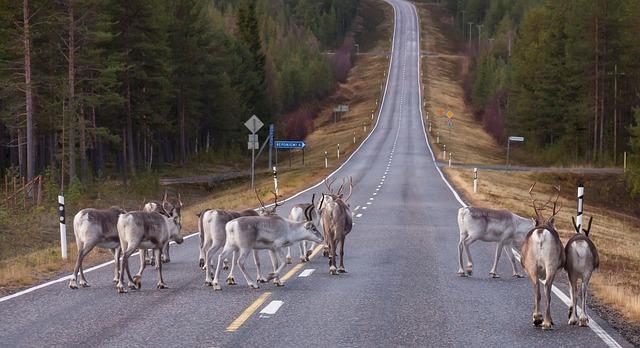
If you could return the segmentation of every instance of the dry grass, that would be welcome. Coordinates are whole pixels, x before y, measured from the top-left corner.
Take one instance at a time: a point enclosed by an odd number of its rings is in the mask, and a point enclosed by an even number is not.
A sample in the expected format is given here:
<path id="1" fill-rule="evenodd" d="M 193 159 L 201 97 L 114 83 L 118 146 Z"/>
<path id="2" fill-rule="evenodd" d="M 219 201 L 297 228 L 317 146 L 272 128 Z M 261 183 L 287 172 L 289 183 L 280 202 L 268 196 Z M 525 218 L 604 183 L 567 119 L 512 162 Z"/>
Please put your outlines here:
<path id="1" fill-rule="evenodd" d="M 468 58 L 457 48 L 461 46 L 456 40 L 450 16 L 446 15 L 439 6 L 418 4 L 421 20 L 422 44 L 431 55 L 422 59 L 423 78 L 426 100 L 425 118 L 429 115 L 424 124 L 431 125 L 430 139 L 435 146 L 434 151 L 439 148 L 440 157 L 445 143 L 447 152 L 452 152 L 453 163 L 481 163 L 492 164 L 503 163 L 504 159 L 503 151 L 491 137 L 479 127 L 463 97 L 464 94 L 461 81 L 467 70 Z M 454 114 L 452 119 L 453 128 L 449 129 L 447 124 L 448 117 L 436 115 L 436 111 L 441 108 L 446 111 L 451 110 Z M 436 140 L 438 131 L 440 135 L 440 144 L 436 144 Z"/>
<path id="2" fill-rule="evenodd" d="M 305 163 L 303 167 L 301 151 L 292 151 L 292 167 L 288 166 L 288 154 L 284 151 L 279 152 L 279 193 L 285 198 L 320 181 L 339 166 L 360 144 L 369 133 L 375 121 L 371 119 L 372 111 L 377 111 L 376 100 L 380 98 L 382 93 L 380 88 L 385 80 L 389 61 L 386 57 L 360 56 L 350 73 L 347 82 L 339 86 L 335 94 L 325 101 L 321 112 L 314 121 L 316 130 L 306 138 Z M 52 246 L 20 256 L 0 261 L 0 293 L 6 293 L 72 271 L 76 253 L 75 243 L 69 243 L 69 260 L 65 261 L 60 259 L 58 246 Z M 183 233 L 191 233 L 197 230 L 197 213 L 206 208 L 240 209 L 257 207 L 258 203 L 248 182 L 240 180 L 221 185 L 212 193 L 190 187 L 179 187 L 184 200 L 187 204 L 183 210 Z M 383 7 L 384 11 L 376 11 L 372 14 L 365 14 L 364 17 L 381 16 L 375 33 L 369 33 L 368 38 L 376 38 L 376 43 L 368 45 L 361 52 L 369 50 L 373 52 L 388 50 L 390 46 L 388 39 L 391 35 L 392 21 L 392 11 L 388 5 L 378 0 L 366 0 L 361 3 L 371 9 Z M 263 200 L 268 201 L 273 197 L 269 192 L 273 186 L 272 176 L 267 174 L 256 178 L 256 186 L 260 189 Z M 91 253 L 85 260 L 85 268 L 110 259 L 111 255 L 108 251 L 101 250 Z M 333 124 L 332 109 L 337 104 L 349 104 L 349 112 L 345 114 L 339 122 Z M 329 161 L 329 168 L 324 168 L 324 151 L 328 151 Z M 340 159 L 337 159 L 337 144 L 340 144 Z M 354 131 L 356 135 L 356 143 L 353 142 Z M 136 206 L 137 202 L 128 202 Z"/>
<path id="3" fill-rule="evenodd" d="M 444 57 L 427 58 L 422 61 L 426 71 L 423 82 L 425 84 L 427 108 L 432 116 L 438 107 L 452 110 L 455 114 L 451 140 L 447 136 L 446 117 L 431 117 L 432 125 L 431 143 L 435 145 L 435 135 L 437 130 L 454 154 L 454 162 L 491 164 L 504 162 L 504 151 L 482 128 L 480 122 L 476 121 L 465 104 L 462 83 L 467 61 L 456 48 L 464 44 L 456 41 L 449 18 L 439 6 L 423 5 L 418 8 L 421 16 L 423 45 L 428 51 L 444 55 Z M 599 301 L 611 307 L 628 319 L 640 323 L 640 241 L 640 220 L 634 217 L 616 213 L 615 209 L 609 209 L 605 206 L 591 206 L 587 200 L 584 211 L 594 218 L 591 236 L 600 253 L 600 268 L 591 281 L 591 290 Z M 479 187 L 477 195 L 472 192 L 472 169 L 445 168 L 444 172 L 450 181 L 469 203 L 495 208 L 504 208 L 525 216 L 532 215 L 529 198 L 528 189 L 534 181 L 542 182 L 535 187 L 541 200 L 551 193 L 554 179 L 543 174 L 494 171 L 484 171 L 479 174 Z M 575 204 L 573 190 L 564 193 L 560 200 L 564 208 L 558 216 L 557 226 L 564 243 L 573 233 L 571 218 Z M 588 177 L 584 186 L 589 187 Z"/>

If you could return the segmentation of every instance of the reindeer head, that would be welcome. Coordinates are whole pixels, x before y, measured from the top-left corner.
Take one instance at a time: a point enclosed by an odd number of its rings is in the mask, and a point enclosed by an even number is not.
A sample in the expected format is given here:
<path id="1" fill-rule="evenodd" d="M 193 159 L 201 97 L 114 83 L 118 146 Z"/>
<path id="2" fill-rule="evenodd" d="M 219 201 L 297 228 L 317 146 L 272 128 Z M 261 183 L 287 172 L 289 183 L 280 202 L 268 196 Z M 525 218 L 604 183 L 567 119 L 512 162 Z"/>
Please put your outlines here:
<path id="1" fill-rule="evenodd" d="M 534 184 L 530 187 L 529 192 L 532 202 L 532 206 L 534 209 L 536 215 L 535 219 L 535 223 L 536 227 L 547 226 L 554 228 L 555 218 L 562 208 L 562 206 L 558 205 L 558 201 L 560 192 L 560 186 L 554 186 L 554 190 L 556 191 L 555 200 L 552 194 L 545 204 L 539 206 L 536 201 L 532 193 L 536 183 L 535 181 Z M 541 214 L 551 202 L 553 200 L 553 208 L 551 217 L 546 218 Z"/>
<path id="2" fill-rule="evenodd" d="M 592 223 L 592 217 L 590 217 L 589 220 L 587 229 L 582 228 L 582 233 L 583 231 L 584 235 L 588 237 L 589 235 Z M 581 234 L 581 225 L 577 225 L 574 217 L 572 215 L 572 222 L 575 230 L 577 234 Z"/>
<path id="3" fill-rule="evenodd" d="M 261 208 L 259 208 L 258 213 L 259 215 L 264 216 L 272 216 L 276 215 L 276 211 L 279 206 L 282 206 L 282 203 L 278 203 L 277 200 L 278 198 L 276 193 L 272 191 L 271 192 L 274 196 L 274 202 L 272 207 L 270 208 L 267 207 L 260 197 L 259 193 L 257 189 L 255 189 L 255 194 L 261 205 Z"/>
<path id="4" fill-rule="evenodd" d="M 158 212 L 170 218 L 176 219 L 177 223 L 180 223 L 181 217 L 181 209 L 183 205 L 180 193 L 177 194 L 177 200 L 173 202 L 169 202 L 167 198 L 167 191 L 165 190 L 163 198 L 160 209 L 158 209 Z"/>

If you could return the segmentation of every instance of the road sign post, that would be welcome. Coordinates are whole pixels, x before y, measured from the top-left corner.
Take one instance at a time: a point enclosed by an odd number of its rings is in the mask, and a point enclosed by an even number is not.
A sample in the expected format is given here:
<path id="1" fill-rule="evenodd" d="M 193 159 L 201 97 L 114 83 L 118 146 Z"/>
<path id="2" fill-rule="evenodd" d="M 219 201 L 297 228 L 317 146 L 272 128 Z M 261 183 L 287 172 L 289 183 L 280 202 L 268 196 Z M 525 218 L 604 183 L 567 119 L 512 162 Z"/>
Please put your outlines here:
<path id="1" fill-rule="evenodd" d="M 513 142 L 524 142 L 524 137 L 518 136 L 510 136 L 508 137 L 507 148 L 507 153 L 506 170 L 510 169 L 509 168 L 510 160 L 510 143 Z"/>
<path id="2" fill-rule="evenodd" d="M 270 169 L 272 166 L 272 152 L 274 140 L 274 136 L 275 130 L 274 124 L 270 124 L 269 129 L 268 142 L 269 140 L 268 163 Z"/>
<path id="3" fill-rule="evenodd" d="M 61 193 L 58 197 L 58 203 L 59 207 L 58 208 L 59 217 L 60 237 L 61 249 L 61 253 L 62 259 L 66 260 L 68 258 L 67 247 L 66 229 L 65 210 L 65 204 L 64 197 Z"/>
<path id="4" fill-rule="evenodd" d="M 277 170 L 276 166 L 273 166 L 272 168 L 274 184 L 274 187 L 276 195 L 277 197 L 279 194 L 278 189 L 278 185 Z"/>
<path id="5" fill-rule="evenodd" d="M 577 194 L 577 206 L 576 225 L 580 228 L 581 228 L 583 223 L 583 219 L 584 197 L 584 188 L 583 184 L 579 184 Z"/>
<path id="6" fill-rule="evenodd" d="M 259 148 L 258 143 L 258 138 L 256 133 L 264 124 L 256 115 L 252 115 L 252 117 L 243 124 L 248 128 L 251 133 L 249 136 L 248 149 L 252 150 L 251 173 L 251 188 L 254 189 L 255 165 L 255 150 Z"/>

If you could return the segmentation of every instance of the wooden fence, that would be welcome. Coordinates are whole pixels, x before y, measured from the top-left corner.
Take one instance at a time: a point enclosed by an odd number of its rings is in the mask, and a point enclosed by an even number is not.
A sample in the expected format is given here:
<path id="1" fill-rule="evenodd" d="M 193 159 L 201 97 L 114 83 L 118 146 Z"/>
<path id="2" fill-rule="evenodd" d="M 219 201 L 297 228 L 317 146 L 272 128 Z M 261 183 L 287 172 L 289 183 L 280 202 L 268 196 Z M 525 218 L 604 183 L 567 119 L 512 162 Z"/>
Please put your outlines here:
<path id="1" fill-rule="evenodd" d="M 23 209 L 34 206 L 39 206 L 42 201 L 42 176 L 40 175 L 28 181 L 23 177 L 12 177 L 4 176 L 4 202 L 6 207 L 15 208 L 22 206 Z"/>

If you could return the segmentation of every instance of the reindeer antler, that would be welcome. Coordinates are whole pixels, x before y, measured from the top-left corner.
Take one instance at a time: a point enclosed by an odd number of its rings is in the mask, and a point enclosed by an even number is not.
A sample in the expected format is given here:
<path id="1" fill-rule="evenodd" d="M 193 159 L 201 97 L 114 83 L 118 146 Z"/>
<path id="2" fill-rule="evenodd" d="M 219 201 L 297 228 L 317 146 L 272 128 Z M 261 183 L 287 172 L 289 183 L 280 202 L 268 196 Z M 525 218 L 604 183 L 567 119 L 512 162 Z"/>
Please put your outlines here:
<path id="1" fill-rule="evenodd" d="M 330 194 L 333 194 L 333 191 L 331 189 L 331 185 L 335 182 L 337 178 L 335 176 L 332 180 L 328 181 L 328 179 L 325 179 L 325 185 Z"/>
<path id="2" fill-rule="evenodd" d="M 573 226 L 576 231 L 576 233 L 580 234 L 580 231 L 581 225 L 577 225 L 576 222 L 575 218 L 572 215 L 572 222 Z"/>
<path id="3" fill-rule="evenodd" d="M 592 223 L 592 219 L 593 217 L 591 216 L 588 223 L 588 228 L 585 230 L 584 228 L 583 230 L 586 236 L 588 236 L 591 228 Z"/>
<path id="4" fill-rule="evenodd" d="M 560 193 L 560 187 L 559 185 L 553 187 L 556 191 L 556 196 L 553 205 L 553 213 L 551 217 L 548 219 L 551 219 L 555 217 L 560 211 L 562 209 L 562 205 L 557 203 L 559 202 L 558 201 Z M 560 206 L 559 207 L 556 211 L 556 206 Z M 550 199 L 549 202 L 551 201 Z"/>
<path id="5" fill-rule="evenodd" d="M 534 182 L 528 191 L 531 198 L 532 204 L 533 209 L 534 207 L 534 211 L 536 214 L 537 219 L 542 219 L 542 217 L 536 205 L 536 200 L 533 195 L 533 193 L 532 193 L 534 188 L 537 183 L 538 182 Z"/>
<path id="6" fill-rule="evenodd" d="M 260 197 L 259 193 L 256 187 L 254 190 L 257 198 L 263 209 L 266 209 L 265 205 L 261 198 Z"/>
<path id="7" fill-rule="evenodd" d="M 353 187 L 352 178 L 353 177 L 349 176 L 349 182 L 348 180 L 349 184 L 350 192 L 346 199 L 344 201 L 345 203 L 349 200 L 351 196 L 353 191 Z"/>

